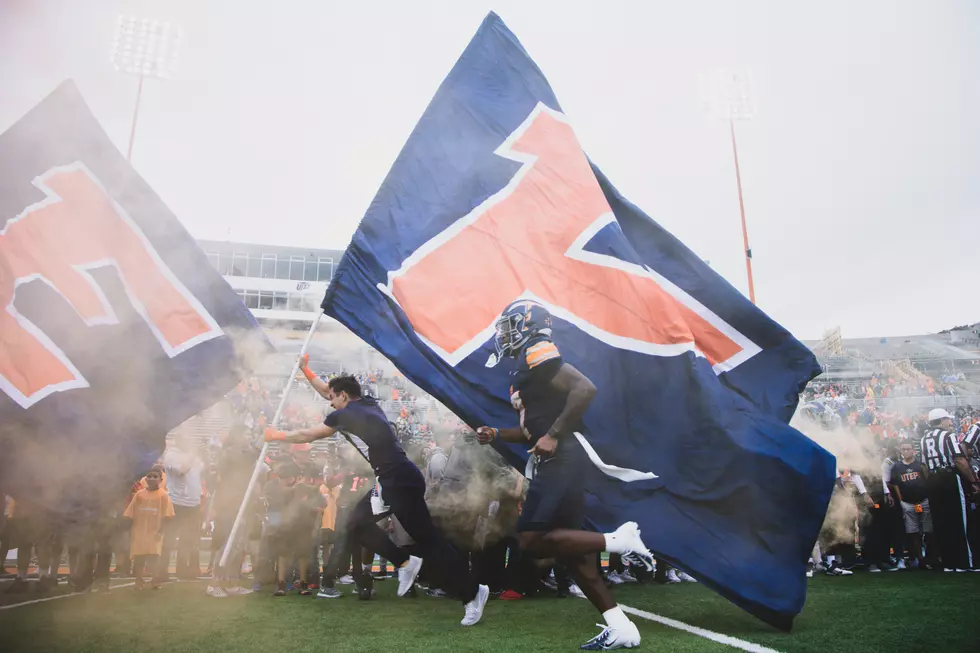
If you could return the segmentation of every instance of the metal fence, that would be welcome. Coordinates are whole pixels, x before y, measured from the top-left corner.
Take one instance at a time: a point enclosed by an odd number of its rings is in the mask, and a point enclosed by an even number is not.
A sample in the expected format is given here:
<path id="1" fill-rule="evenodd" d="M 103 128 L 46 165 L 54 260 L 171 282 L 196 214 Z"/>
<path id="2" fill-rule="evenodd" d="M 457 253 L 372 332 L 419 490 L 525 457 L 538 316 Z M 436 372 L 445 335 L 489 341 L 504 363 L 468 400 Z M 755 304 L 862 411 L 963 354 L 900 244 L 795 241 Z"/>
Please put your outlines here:
<path id="1" fill-rule="evenodd" d="M 884 412 L 908 414 L 912 413 L 927 412 L 935 408 L 943 408 L 953 413 L 958 408 L 964 408 L 968 406 L 976 408 L 980 406 L 980 395 L 963 395 L 947 396 L 933 395 L 935 396 L 874 398 L 875 405 L 879 411 Z M 850 408 L 860 411 L 865 405 L 865 398 L 852 398 L 843 402 Z"/>

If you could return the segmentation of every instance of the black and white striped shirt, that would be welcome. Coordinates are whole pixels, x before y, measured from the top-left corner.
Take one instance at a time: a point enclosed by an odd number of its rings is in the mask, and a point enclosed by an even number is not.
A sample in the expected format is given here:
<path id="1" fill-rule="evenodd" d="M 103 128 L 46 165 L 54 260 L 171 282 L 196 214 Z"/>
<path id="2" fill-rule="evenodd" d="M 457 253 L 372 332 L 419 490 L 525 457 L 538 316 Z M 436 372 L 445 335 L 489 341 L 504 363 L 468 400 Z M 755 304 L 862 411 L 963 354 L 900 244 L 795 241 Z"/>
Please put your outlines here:
<path id="1" fill-rule="evenodd" d="M 980 442 L 980 423 L 973 425 L 969 430 L 965 437 L 964 436 L 963 444 L 969 445 L 973 448 L 973 452 L 976 457 L 977 453 L 978 442 Z"/>
<path id="2" fill-rule="evenodd" d="M 934 429 L 927 432 L 921 440 L 921 455 L 923 461 L 931 472 L 942 470 L 954 470 L 954 457 L 963 455 L 961 447 L 955 434 L 941 429 Z"/>

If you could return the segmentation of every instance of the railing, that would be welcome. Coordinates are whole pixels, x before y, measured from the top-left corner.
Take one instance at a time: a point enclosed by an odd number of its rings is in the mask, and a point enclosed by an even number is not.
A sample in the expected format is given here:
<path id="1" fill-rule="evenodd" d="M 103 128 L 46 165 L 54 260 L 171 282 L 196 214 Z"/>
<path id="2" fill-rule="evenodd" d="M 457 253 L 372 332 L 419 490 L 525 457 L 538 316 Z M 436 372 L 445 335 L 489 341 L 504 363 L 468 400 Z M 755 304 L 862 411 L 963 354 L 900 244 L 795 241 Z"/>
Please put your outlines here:
<path id="1" fill-rule="evenodd" d="M 874 398 L 875 405 L 880 412 L 894 412 L 898 413 L 925 412 L 934 408 L 942 408 L 952 411 L 957 408 L 969 406 L 980 407 L 980 395 L 970 394 L 972 395 L 957 395 L 953 396 L 943 395 L 907 397 Z M 865 404 L 865 398 L 849 398 L 844 402 L 851 408 L 860 410 Z"/>

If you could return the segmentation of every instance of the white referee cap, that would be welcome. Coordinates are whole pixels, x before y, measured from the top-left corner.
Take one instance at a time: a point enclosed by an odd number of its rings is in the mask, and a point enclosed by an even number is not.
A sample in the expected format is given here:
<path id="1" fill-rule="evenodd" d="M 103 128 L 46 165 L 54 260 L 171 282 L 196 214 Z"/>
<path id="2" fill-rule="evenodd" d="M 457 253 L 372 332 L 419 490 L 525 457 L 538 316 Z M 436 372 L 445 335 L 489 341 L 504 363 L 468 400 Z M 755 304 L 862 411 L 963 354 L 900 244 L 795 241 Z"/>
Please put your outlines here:
<path id="1" fill-rule="evenodd" d="M 938 421 L 946 418 L 953 419 L 953 416 L 944 409 L 940 408 L 937 408 L 930 411 L 928 415 L 928 420 L 930 423 Z"/>

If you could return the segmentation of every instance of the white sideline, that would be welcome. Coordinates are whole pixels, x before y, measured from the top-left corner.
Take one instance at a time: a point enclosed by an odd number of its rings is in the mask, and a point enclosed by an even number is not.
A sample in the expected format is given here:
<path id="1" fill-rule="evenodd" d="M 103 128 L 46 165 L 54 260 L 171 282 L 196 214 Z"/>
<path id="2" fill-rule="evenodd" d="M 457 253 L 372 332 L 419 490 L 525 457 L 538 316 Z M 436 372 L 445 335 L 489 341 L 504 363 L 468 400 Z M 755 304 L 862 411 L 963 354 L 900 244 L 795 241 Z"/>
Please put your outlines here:
<path id="1" fill-rule="evenodd" d="M 621 604 L 620 606 L 624 612 L 705 638 L 715 642 L 743 650 L 752 653 L 781 653 L 774 649 L 726 635 L 694 626 L 669 618 Z M 0 606 L 0 611 L 43 602 L 67 598 L 81 595 L 78 593 L 60 595 L 37 599 L 14 604 Z M 111 589 L 135 586 L 135 582 L 112 586 Z"/>
<path id="2" fill-rule="evenodd" d="M 18 603 L 0 606 L 0 611 L 33 604 L 77 596 L 81 596 L 83 593 L 70 593 L 60 595 L 37 599 L 22 602 Z M 114 589 L 134 586 L 135 582 L 110 586 L 110 591 Z"/>
<path id="3" fill-rule="evenodd" d="M 699 636 L 715 642 L 737 648 L 752 653 L 780 653 L 774 649 L 726 635 L 718 633 L 655 614 L 620 604 L 620 606 L 627 613 Z"/>

